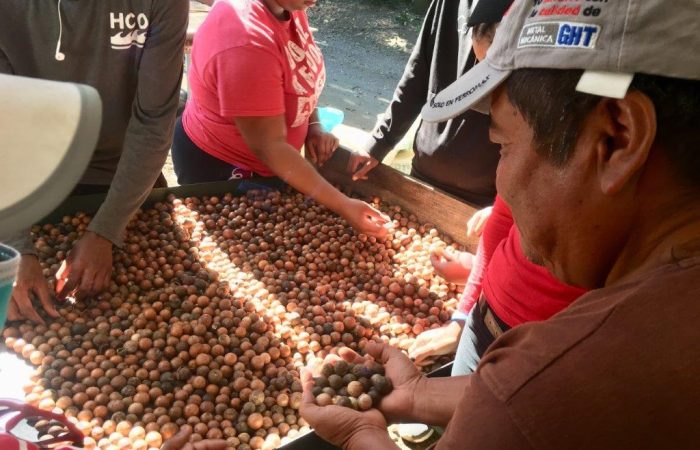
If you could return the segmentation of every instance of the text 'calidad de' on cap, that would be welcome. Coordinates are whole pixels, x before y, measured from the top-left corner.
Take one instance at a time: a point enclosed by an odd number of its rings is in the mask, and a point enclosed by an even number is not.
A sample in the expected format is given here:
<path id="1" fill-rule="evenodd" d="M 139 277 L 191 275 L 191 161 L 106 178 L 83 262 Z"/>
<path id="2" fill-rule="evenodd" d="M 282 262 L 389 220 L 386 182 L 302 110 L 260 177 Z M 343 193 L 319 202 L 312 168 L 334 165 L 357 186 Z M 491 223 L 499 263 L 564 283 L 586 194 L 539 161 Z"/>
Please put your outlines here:
<path id="1" fill-rule="evenodd" d="M 502 21 L 485 59 L 431 99 L 423 108 L 421 114 L 424 121 L 440 122 L 456 116 L 471 108 L 487 114 L 490 106 L 490 93 L 502 83 L 514 70 L 526 68 L 569 69 L 585 69 L 576 89 L 581 92 L 615 98 L 624 98 L 635 73 L 640 73 L 686 79 L 700 79 L 700 34 L 697 27 L 697 20 L 700 15 L 700 0 L 516 0 Z M 537 85 L 532 89 L 543 89 Z"/>

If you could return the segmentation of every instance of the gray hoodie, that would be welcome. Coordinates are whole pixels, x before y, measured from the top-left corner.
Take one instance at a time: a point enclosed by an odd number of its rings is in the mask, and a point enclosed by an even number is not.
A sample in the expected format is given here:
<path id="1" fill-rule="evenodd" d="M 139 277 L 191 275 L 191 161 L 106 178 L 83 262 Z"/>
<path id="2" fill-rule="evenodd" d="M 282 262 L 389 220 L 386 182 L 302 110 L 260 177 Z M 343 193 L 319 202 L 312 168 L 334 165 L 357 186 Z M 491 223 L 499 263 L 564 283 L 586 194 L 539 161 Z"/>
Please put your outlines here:
<path id="1" fill-rule="evenodd" d="M 188 0 L 0 0 L 0 72 L 32 77 L 83 83 L 95 87 L 101 95 L 103 106 L 103 120 L 100 137 L 93 157 L 81 181 L 85 184 L 111 185 L 105 200 L 88 228 L 119 246 L 123 243 L 125 226 L 147 196 L 161 170 L 170 148 L 182 74 L 183 58 L 189 7 Z M 22 253 L 32 253 L 33 247 L 28 231 L 8 241 Z M 27 168 L 31 171 L 32 155 L 27 155 Z"/>

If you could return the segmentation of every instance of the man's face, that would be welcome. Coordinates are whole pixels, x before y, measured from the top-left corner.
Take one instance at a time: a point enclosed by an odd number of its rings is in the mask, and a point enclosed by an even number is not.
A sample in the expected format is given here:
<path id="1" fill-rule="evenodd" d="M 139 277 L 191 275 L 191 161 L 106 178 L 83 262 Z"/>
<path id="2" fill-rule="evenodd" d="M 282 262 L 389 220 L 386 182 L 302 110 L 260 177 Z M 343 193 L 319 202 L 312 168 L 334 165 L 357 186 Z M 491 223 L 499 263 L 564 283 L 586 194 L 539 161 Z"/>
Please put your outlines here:
<path id="1" fill-rule="evenodd" d="M 596 242 L 599 233 L 605 233 L 607 210 L 599 208 L 602 195 L 596 194 L 596 166 L 592 143 L 582 132 L 571 159 L 561 167 L 556 166 L 536 151 L 533 142 L 533 131 L 520 113 L 509 101 L 505 88 L 501 86 L 492 95 L 490 139 L 501 146 L 501 156 L 497 172 L 497 191 L 511 208 L 517 226 L 520 232 L 523 251 L 533 262 L 543 265 L 562 281 L 583 286 L 589 285 L 592 278 L 597 278 L 603 271 L 597 271 L 593 277 L 581 275 L 592 258 L 599 256 L 591 244 Z M 592 263 L 601 263 L 594 259 Z"/>

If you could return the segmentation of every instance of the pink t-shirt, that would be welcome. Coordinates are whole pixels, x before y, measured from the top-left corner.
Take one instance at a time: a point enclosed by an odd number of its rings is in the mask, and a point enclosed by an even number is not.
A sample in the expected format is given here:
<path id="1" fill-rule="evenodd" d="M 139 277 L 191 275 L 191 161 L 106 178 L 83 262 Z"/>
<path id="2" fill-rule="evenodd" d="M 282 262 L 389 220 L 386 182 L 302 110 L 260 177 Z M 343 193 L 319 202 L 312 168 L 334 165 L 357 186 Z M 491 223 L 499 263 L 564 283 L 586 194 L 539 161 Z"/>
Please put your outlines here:
<path id="1" fill-rule="evenodd" d="M 195 35 L 188 74 L 190 94 L 182 119 L 185 131 L 197 146 L 214 157 L 263 176 L 274 176 L 273 172 L 254 155 L 247 145 L 234 122 L 234 117 L 273 116 L 285 114 L 287 127 L 287 142 L 299 151 L 305 142 L 310 115 L 316 107 L 325 82 L 325 70 L 322 54 L 313 39 L 305 12 L 291 12 L 289 21 L 281 21 L 274 17 L 261 0 L 221 0 L 216 3 Z"/>

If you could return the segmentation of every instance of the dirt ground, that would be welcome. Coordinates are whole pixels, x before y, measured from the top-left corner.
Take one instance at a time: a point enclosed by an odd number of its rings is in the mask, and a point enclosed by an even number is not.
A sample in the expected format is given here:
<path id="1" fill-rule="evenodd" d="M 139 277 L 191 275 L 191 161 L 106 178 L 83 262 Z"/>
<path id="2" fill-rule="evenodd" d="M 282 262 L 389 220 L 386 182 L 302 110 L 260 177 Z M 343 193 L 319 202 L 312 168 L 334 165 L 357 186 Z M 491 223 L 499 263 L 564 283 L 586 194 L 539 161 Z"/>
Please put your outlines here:
<path id="1" fill-rule="evenodd" d="M 378 0 L 320 0 L 316 7 L 309 10 L 309 19 L 312 26 L 318 29 L 315 38 L 324 55 L 327 72 L 327 83 L 320 100 L 320 106 L 332 106 L 345 111 L 345 124 L 370 131 L 376 123 L 377 115 L 384 112 L 392 97 L 396 85 L 400 79 L 420 28 L 420 18 L 407 9 L 396 9 L 384 6 Z"/>
<path id="2" fill-rule="evenodd" d="M 308 11 L 311 26 L 316 29 L 314 36 L 324 55 L 327 73 L 327 82 L 320 99 L 319 106 L 332 106 L 345 112 L 344 125 L 369 132 L 374 127 L 378 115 L 384 112 L 391 99 L 396 85 L 400 79 L 421 25 L 421 18 L 408 8 L 391 7 L 381 0 L 319 0 L 317 6 Z M 190 29 L 194 30 L 205 18 L 209 7 L 191 0 Z M 169 156 L 163 171 L 170 186 L 178 185 Z M 186 79 L 182 87 L 186 89 Z"/>

